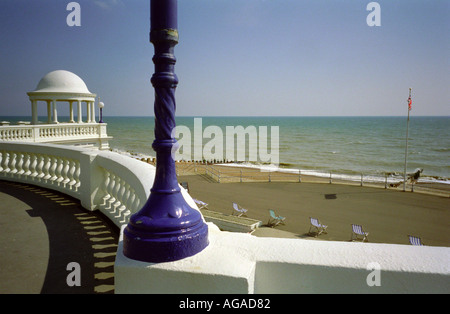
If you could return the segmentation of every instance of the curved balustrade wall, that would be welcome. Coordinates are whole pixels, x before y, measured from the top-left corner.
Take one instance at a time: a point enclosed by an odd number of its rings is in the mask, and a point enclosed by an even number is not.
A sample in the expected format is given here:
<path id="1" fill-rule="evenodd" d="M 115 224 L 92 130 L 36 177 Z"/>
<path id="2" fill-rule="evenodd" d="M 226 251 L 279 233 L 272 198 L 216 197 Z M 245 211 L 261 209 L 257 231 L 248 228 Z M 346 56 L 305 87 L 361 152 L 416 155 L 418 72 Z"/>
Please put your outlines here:
<path id="1" fill-rule="evenodd" d="M 32 184 L 62 192 L 80 200 L 83 207 L 89 210 L 100 210 L 118 226 L 126 224 L 130 215 L 140 209 L 147 199 L 154 179 L 154 167 L 146 163 L 115 153 L 84 149 L 73 146 L 42 144 L 8 143 L 0 143 L 0 179 Z"/>
<path id="2" fill-rule="evenodd" d="M 0 126 L 0 141 L 9 142 L 22 142 L 45 143 L 64 143 L 95 144 L 101 149 L 108 149 L 108 141 L 111 137 L 107 135 L 107 123 L 63 123 L 59 124 L 20 125 L 8 126 Z"/>

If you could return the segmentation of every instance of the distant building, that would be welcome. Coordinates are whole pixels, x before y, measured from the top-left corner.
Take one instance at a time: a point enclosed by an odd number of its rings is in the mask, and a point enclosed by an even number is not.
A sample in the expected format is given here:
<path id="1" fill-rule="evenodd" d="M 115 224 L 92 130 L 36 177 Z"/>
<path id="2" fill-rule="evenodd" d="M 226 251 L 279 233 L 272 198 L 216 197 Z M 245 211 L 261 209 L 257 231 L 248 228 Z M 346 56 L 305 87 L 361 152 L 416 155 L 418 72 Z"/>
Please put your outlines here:
<path id="1" fill-rule="evenodd" d="M 0 141 L 18 141 L 63 144 L 78 145 L 101 149 L 109 149 L 108 141 L 112 138 L 107 135 L 106 128 L 107 125 L 101 121 L 97 124 L 95 114 L 95 102 L 96 94 L 90 92 L 83 80 L 75 74 L 64 70 L 58 70 L 46 74 L 39 82 L 35 90 L 27 93 L 31 102 L 31 123 L 21 123 L 18 125 L 10 125 L 6 122 L 2 122 L 0 128 Z M 60 123 L 58 120 L 58 105 L 68 105 L 70 117 L 68 122 Z M 41 124 L 38 119 L 37 108 L 43 102 L 47 108 L 47 121 Z M 82 112 L 85 105 L 86 111 L 86 121 L 82 120 Z M 74 104 L 76 104 L 76 121 L 74 113 Z"/>

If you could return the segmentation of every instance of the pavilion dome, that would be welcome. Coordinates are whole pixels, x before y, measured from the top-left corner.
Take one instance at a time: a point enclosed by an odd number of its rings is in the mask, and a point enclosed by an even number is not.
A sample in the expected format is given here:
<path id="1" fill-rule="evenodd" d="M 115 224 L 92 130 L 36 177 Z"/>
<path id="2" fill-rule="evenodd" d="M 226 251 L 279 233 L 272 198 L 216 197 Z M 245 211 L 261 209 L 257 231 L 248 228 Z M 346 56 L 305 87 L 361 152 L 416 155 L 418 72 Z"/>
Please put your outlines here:
<path id="1" fill-rule="evenodd" d="M 74 93 L 91 94 L 87 87 L 85 83 L 80 77 L 73 73 L 68 71 L 62 70 L 58 70 L 49 73 L 44 76 L 39 82 L 36 88 L 33 93 Z"/>

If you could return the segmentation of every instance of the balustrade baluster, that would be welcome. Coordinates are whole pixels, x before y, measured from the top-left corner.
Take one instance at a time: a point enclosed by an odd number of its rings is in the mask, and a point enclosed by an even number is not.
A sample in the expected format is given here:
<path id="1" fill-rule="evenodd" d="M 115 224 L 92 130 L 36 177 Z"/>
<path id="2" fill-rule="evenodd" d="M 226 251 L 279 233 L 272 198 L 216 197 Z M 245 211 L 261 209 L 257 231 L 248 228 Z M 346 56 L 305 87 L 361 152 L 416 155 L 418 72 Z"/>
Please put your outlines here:
<path id="1" fill-rule="evenodd" d="M 30 169 L 32 161 L 33 154 L 31 153 L 24 153 L 25 155 L 23 169 L 23 176 L 28 179 L 31 173 Z"/>
<path id="2" fill-rule="evenodd" d="M 6 175 L 8 174 L 10 170 L 9 166 L 10 152 L 4 151 L 2 162 L 2 166 L 3 168 L 2 172 Z"/>
<path id="3" fill-rule="evenodd" d="M 115 175 L 114 177 L 115 183 L 113 194 L 114 197 L 116 201 L 114 203 L 114 208 L 117 209 L 120 205 L 120 201 L 118 197 L 119 196 L 119 192 L 121 187 L 121 179 L 119 176 Z"/>
<path id="4" fill-rule="evenodd" d="M 135 206 L 135 202 L 137 197 L 134 189 L 130 188 L 130 195 L 128 199 L 127 206 L 127 207 L 130 211 L 130 213 L 134 213 L 135 212 L 137 208 L 133 207 Z"/>
<path id="5" fill-rule="evenodd" d="M 115 174 L 111 172 L 109 172 L 109 175 L 110 181 L 107 189 L 110 196 L 108 200 L 109 204 L 110 209 L 111 208 L 116 200 L 115 197 L 114 192 L 115 184 L 116 186 Z"/>
<path id="6" fill-rule="evenodd" d="M 50 169 L 52 165 L 52 159 L 50 156 L 46 155 L 44 155 L 44 165 L 42 171 L 43 169 L 43 178 L 44 182 L 46 182 L 52 177 Z"/>
<path id="7" fill-rule="evenodd" d="M 9 164 L 9 174 L 12 178 L 17 171 L 16 164 L 16 152 L 12 152 L 10 153 Z"/>
<path id="8" fill-rule="evenodd" d="M 55 156 L 50 156 L 50 165 L 49 172 L 50 176 L 49 180 L 52 181 L 49 183 L 52 183 L 52 185 L 57 178 L 56 174 L 57 162 L 57 161 Z"/>
<path id="9" fill-rule="evenodd" d="M 37 164 L 35 173 L 33 175 L 35 179 L 36 180 L 40 182 L 44 177 L 45 175 L 44 171 L 45 163 L 45 159 L 44 155 L 40 154 L 38 154 L 37 157 Z"/>
<path id="10" fill-rule="evenodd" d="M 21 152 L 20 155 L 20 157 L 18 165 L 18 170 L 17 174 L 19 178 L 24 177 L 24 173 L 26 172 L 27 163 L 29 158 L 29 154 L 27 153 Z"/>
<path id="11" fill-rule="evenodd" d="M 72 190 L 74 189 L 74 185 L 76 182 L 74 175 L 74 174 L 76 170 L 76 164 L 74 160 L 70 159 L 69 161 L 69 165 L 68 176 L 69 180 L 68 185 L 69 185 L 69 189 Z"/>
<path id="12" fill-rule="evenodd" d="M 124 206 L 128 211 L 131 204 L 130 205 L 131 196 L 134 192 L 131 187 L 127 182 L 126 185 L 126 189 L 124 197 Z"/>
<path id="13" fill-rule="evenodd" d="M 63 166 L 63 158 L 61 157 L 55 156 L 55 161 L 57 165 L 55 169 L 55 182 L 59 187 L 64 178 L 62 174 Z"/>
<path id="14" fill-rule="evenodd" d="M 103 193 L 103 198 L 102 196 L 103 204 L 101 205 L 106 205 L 107 202 L 110 197 L 111 197 L 109 192 L 108 189 L 109 184 L 111 180 L 110 175 L 110 174 L 106 169 L 102 168 L 103 176 L 104 178 L 101 187 L 101 189 Z"/>
<path id="15" fill-rule="evenodd" d="M 126 199 L 127 201 L 126 193 L 128 189 L 129 186 L 126 181 L 124 181 L 121 177 L 121 189 L 120 189 L 118 197 L 120 202 L 119 209 L 118 207 L 119 212 L 123 212 L 126 208 Z"/>
<path id="16" fill-rule="evenodd" d="M 6 151 L 5 153 L 5 151 L 1 151 L 0 154 L 0 173 L 3 173 L 4 168 L 3 165 L 4 160 L 5 156 Z"/>
<path id="17" fill-rule="evenodd" d="M 133 213 L 137 212 L 141 207 L 143 205 L 141 205 L 142 203 L 140 198 L 135 195 L 135 196 L 132 207 L 133 209 Z"/>
<path id="18" fill-rule="evenodd" d="M 75 170 L 74 174 L 74 178 L 76 182 L 75 187 L 75 191 L 77 191 L 77 193 L 80 186 L 81 186 L 80 175 L 81 170 L 80 163 L 79 161 L 75 161 L 76 172 Z"/>
<path id="19" fill-rule="evenodd" d="M 35 180 L 34 179 L 37 174 L 36 169 L 37 169 L 38 159 L 38 155 L 33 153 L 31 153 L 30 157 L 30 161 L 29 172 L 28 176 L 31 180 Z"/>
<path id="20" fill-rule="evenodd" d="M 67 185 L 70 181 L 69 175 L 70 165 L 69 166 L 70 162 L 69 159 L 65 158 L 62 158 L 62 165 L 63 163 L 61 175 L 62 179 L 62 182 L 61 182 L 64 188 L 66 188 Z"/>

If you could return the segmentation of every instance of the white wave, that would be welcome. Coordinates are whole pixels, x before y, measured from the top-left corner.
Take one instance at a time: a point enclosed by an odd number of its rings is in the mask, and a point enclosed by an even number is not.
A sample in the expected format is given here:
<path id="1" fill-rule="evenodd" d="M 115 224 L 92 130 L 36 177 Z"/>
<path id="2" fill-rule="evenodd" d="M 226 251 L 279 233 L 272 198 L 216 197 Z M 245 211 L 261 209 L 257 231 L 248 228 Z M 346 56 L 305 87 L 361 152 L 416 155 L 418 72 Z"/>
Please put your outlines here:
<path id="1" fill-rule="evenodd" d="M 152 159 L 156 157 L 150 155 L 139 153 L 125 151 L 117 149 L 112 149 L 113 152 L 123 155 L 125 155 L 132 158 L 136 159 L 140 159 L 145 158 L 145 159 L 150 158 Z"/>
<path id="2" fill-rule="evenodd" d="M 317 177 L 328 178 L 331 176 L 329 171 L 312 170 L 289 168 L 282 168 L 276 165 L 268 164 L 270 165 L 249 163 L 244 162 L 242 163 L 231 163 L 217 164 L 221 166 L 236 167 L 258 169 L 264 172 L 280 172 L 298 174 L 300 170 L 301 175 L 308 175 Z M 363 174 L 363 181 L 373 183 L 383 183 L 387 182 L 389 184 L 403 182 L 403 174 L 390 174 L 386 176 L 381 174 Z M 361 181 L 361 174 L 352 174 L 336 173 L 332 172 L 331 175 L 334 180 L 352 181 L 359 182 Z M 421 183 L 437 183 L 450 184 L 450 180 L 444 179 L 438 179 L 431 177 L 423 176 L 417 181 Z"/>

